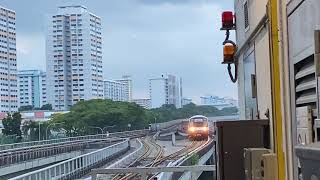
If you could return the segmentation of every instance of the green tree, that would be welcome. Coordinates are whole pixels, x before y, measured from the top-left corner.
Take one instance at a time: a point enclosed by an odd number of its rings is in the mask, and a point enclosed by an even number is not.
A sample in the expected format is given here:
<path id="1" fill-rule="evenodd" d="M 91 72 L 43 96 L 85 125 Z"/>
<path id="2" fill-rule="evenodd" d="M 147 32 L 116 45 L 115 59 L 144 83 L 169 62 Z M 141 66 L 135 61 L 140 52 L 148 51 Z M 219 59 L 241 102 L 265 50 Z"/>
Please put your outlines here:
<path id="1" fill-rule="evenodd" d="M 177 109 L 172 105 L 163 105 L 162 107 L 149 110 L 148 109 L 148 114 L 147 112 L 149 122 L 154 122 L 154 118 L 156 118 L 158 123 L 159 122 L 164 122 L 176 119 L 181 119 L 188 118 L 194 115 L 204 115 L 209 117 L 213 116 L 234 115 L 238 113 L 238 109 L 236 107 L 226 108 L 220 110 L 215 107 L 211 106 L 198 106 L 192 103 L 186 105 L 181 108 Z"/>
<path id="2" fill-rule="evenodd" d="M 18 112 L 16 112 L 12 114 L 8 113 L 6 117 L 2 120 L 3 126 L 4 126 L 3 133 L 8 136 L 15 136 L 19 139 L 17 140 L 21 139 L 21 135 L 22 133 L 20 129 L 21 123 L 22 117 L 21 119 L 21 114 Z"/>
<path id="3" fill-rule="evenodd" d="M 131 129 L 139 129 L 146 128 L 148 124 L 148 118 L 147 120 L 146 110 L 139 106 L 134 103 L 124 102 L 116 102 L 109 100 L 94 99 L 96 100 L 82 101 L 79 102 L 71 108 L 69 113 L 58 115 L 56 115 L 51 118 L 53 122 L 64 123 L 61 125 L 66 131 L 68 136 L 82 135 L 91 134 L 101 133 L 101 130 L 95 127 L 103 128 L 112 126 L 114 128 L 106 128 L 110 132 L 128 130 L 128 124 L 131 124 Z"/>
<path id="4" fill-rule="evenodd" d="M 31 105 L 26 105 L 28 106 L 21 106 L 18 110 L 19 112 L 24 111 L 29 111 L 34 109 L 35 108 Z"/>
<path id="5" fill-rule="evenodd" d="M 25 121 L 22 127 L 22 131 L 24 136 L 28 138 L 27 139 L 31 141 L 35 141 L 39 140 L 39 122 L 40 124 L 40 140 L 44 140 L 47 139 L 46 134 L 46 130 L 49 124 L 47 123 L 49 122 L 31 121 Z M 50 136 L 50 131 L 48 131 L 48 136 Z"/>
<path id="6" fill-rule="evenodd" d="M 223 108 L 222 110 L 225 115 L 233 115 L 238 113 L 238 108 L 234 107 L 226 107 L 228 108 Z"/>
<path id="7" fill-rule="evenodd" d="M 149 123 L 153 123 L 156 117 L 157 122 L 164 122 L 176 119 L 188 118 L 191 116 L 199 114 L 207 116 L 212 116 L 229 115 L 234 114 L 236 109 L 230 109 L 218 110 L 217 108 L 210 106 L 197 106 L 191 103 L 183 107 L 178 109 L 173 105 L 163 105 L 162 107 L 154 109 L 146 110 L 134 103 L 124 102 L 115 102 L 110 100 L 94 99 L 96 100 L 82 101 L 79 102 L 71 108 L 69 113 L 63 114 L 56 114 L 52 116 L 50 123 L 62 123 L 61 127 L 65 130 L 68 136 L 72 136 L 81 135 L 101 133 L 101 129 L 112 126 L 112 128 L 106 128 L 110 132 L 128 130 L 128 124 L 131 124 L 131 129 L 138 129 L 147 128 Z"/>
<path id="8" fill-rule="evenodd" d="M 52 105 L 50 104 L 45 104 L 39 109 L 44 110 L 52 110 Z"/>

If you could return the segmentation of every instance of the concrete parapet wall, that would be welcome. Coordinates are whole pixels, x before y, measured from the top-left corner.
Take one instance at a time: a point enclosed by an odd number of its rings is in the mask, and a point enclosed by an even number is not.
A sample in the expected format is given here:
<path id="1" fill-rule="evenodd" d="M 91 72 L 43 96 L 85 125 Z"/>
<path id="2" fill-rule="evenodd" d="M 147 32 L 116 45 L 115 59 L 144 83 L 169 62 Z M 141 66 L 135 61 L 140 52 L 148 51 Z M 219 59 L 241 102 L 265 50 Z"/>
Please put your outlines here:
<path id="1" fill-rule="evenodd" d="M 2 176 L 23 171 L 30 169 L 35 168 L 42 166 L 69 159 L 74 157 L 79 156 L 82 154 L 82 151 L 72 151 L 74 152 L 60 154 L 53 156 L 45 158 L 35 159 L 30 161 L 26 161 L 22 163 L 14 164 L 13 164 L 9 166 L 0 168 L 0 176 Z"/>
<path id="2" fill-rule="evenodd" d="M 144 148 L 140 140 L 138 139 L 136 139 L 138 145 L 139 145 L 137 149 L 133 152 L 129 154 L 113 164 L 107 167 L 107 169 L 110 168 L 121 168 L 128 167 L 131 163 L 132 165 L 134 161 L 142 154 L 143 154 L 144 150 Z"/>
<path id="3" fill-rule="evenodd" d="M 168 167 L 181 166 L 188 166 L 201 165 L 205 165 L 208 160 L 210 159 L 214 152 L 213 143 L 213 141 L 212 140 L 209 144 L 201 148 L 195 150 L 194 153 L 190 153 L 187 155 L 174 162 L 171 162 L 169 165 L 168 163 Z M 200 176 L 202 172 L 201 171 L 199 172 L 177 172 L 173 173 L 171 172 L 163 173 L 158 176 L 160 180 L 174 179 L 187 180 L 195 178 L 196 179 Z M 193 154 L 197 154 L 199 157 L 198 162 L 195 164 L 193 164 L 192 159 L 191 160 Z"/>
<path id="4" fill-rule="evenodd" d="M 80 155 L 64 161 L 55 164 L 44 168 L 15 177 L 10 179 L 13 180 L 38 179 L 44 180 L 59 179 L 75 179 L 80 177 L 88 173 L 92 168 L 100 166 L 104 164 L 108 161 L 127 151 L 130 147 L 129 139 L 124 139 L 123 141 L 118 143 L 86 154 Z"/>

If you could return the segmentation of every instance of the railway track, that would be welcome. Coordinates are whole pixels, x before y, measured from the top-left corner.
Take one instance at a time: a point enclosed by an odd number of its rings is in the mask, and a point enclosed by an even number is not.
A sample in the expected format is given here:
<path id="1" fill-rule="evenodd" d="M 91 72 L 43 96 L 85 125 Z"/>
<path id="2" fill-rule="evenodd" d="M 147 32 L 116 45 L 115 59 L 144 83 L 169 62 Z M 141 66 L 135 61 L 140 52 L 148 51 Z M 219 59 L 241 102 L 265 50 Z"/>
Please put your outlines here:
<path id="1" fill-rule="evenodd" d="M 151 161 L 151 162 L 146 165 L 142 165 L 145 166 L 147 166 L 156 162 L 160 159 L 161 159 L 164 153 L 164 149 L 151 138 L 146 138 L 142 140 L 142 143 L 145 148 L 145 152 L 131 165 L 129 167 L 137 166 L 137 163 L 140 162 L 147 161 L 149 157 L 150 157 L 152 153 L 152 149 L 151 146 L 153 146 L 157 150 L 156 154 Z M 138 175 L 132 173 L 131 173 L 124 175 L 118 174 L 112 179 L 114 180 L 120 180 L 131 179 Z"/>
<path id="2" fill-rule="evenodd" d="M 195 150 L 199 147 L 201 146 L 205 146 L 205 145 L 210 143 L 212 141 L 193 141 L 191 145 L 190 144 L 191 148 L 189 149 L 185 149 L 187 150 L 182 149 L 182 152 L 179 152 L 179 151 L 168 156 L 163 158 L 163 162 L 167 160 L 169 160 L 173 162 L 179 159 L 184 155 L 188 155 L 186 154 L 190 153 Z M 156 178 L 156 177 L 159 173 L 157 173 L 153 175 L 147 179 L 152 180 Z M 178 153 L 182 153 L 182 155 L 180 154 Z M 172 157 L 169 157 L 170 156 Z"/>
<path id="3" fill-rule="evenodd" d="M 145 152 L 137 161 L 142 161 L 149 156 L 147 154 L 151 155 L 150 154 L 150 144 L 156 148 L 157 149 L 159 149 L 156 155 L 152 161 L 145 165 L 143 166 L 146 167 L 155 167 L 160 165 L 164 163 L 169 160 L 172 161 L 174 161 L 194 150 L 202 144 L 205 142 L 201 141 L 192 141 L 192 143 L 190 145 L 183 148 L 167 156 L 163 156 L 164 152 L 164 149 L 158 144 L 152 140 L 148 142 L 150 143 L 149 144 L 145 142 L 148 147 L 146 147 L 146 151 Z M 139 175 L 134 173 L 128 173 L 130 174 L 122 175 L 119 174 L 115 176 L 114 180 L 123 180 L 134 179 L 138 179 Z M 155 175 L 151 176 L 154 177 Z"/>

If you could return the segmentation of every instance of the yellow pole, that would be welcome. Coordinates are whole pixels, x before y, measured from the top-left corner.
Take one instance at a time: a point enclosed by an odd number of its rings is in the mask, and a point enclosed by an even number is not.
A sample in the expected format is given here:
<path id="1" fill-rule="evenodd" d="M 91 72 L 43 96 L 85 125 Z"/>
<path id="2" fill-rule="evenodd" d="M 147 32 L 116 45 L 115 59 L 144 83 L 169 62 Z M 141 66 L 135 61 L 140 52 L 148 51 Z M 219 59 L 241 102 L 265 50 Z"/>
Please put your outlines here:
<path id="1" fill-rule="evenodd" d="M 278 0 L 269 0 L 269 13 L 270 27 L 271 33 L 270 31 L 271 49 L 270 47 L 271 53 L 271 62 L 272 86 L 272 90 L 273 100 L 272 98 L 273 106 L 274 135 L 275 143 L 275 152 L 277 156 L 278 168 L 278 180 L 285 180 L 285 163 L 283 147 L 283 134 L 282 123 L 281 100 L 281 86 L 280 82 L 281 80 L 280 73 L 280 69 L 279 62 L 280 64 L 279 51 L 279 33 L 278 28 L 279 30 L 278 17 Z"/>

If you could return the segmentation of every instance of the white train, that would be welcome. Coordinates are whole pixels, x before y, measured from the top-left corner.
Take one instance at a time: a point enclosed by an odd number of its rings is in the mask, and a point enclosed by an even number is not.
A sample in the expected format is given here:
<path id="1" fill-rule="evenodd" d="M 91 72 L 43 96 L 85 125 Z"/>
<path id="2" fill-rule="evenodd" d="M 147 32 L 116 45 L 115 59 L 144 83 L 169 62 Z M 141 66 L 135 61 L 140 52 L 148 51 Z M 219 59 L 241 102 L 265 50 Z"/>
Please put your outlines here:
<path id="1" fill-rule="evenodd" d="M 209 127 L 208 118 L 204 116 L 200 115 L 195 115 L 197 116 L 191 116 L 193 117 L 189 118 L 188 129 L 188 135 L 189 139 L 194 140 L 205 140 L 208 138 L 209 132 Z"/>

